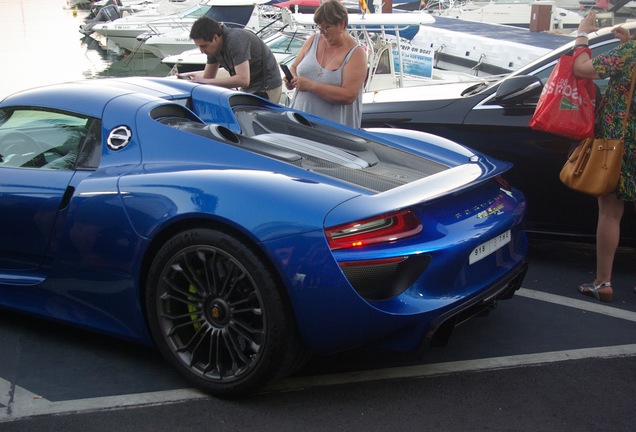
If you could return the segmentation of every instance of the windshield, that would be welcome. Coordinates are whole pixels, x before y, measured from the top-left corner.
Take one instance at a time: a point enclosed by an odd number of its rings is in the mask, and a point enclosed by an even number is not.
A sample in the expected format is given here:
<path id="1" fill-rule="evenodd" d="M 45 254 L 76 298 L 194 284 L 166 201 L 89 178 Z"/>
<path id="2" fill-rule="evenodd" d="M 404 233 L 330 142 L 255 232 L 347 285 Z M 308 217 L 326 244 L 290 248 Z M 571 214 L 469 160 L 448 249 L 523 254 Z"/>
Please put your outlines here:
<path id="1" fill-rule="evenodd" d="M 210 8 L 210 6 L 202 5 L 195 5 L 180 13 L 181 18 L 197 18 L 203 16 Z"/>
<path id="2" fill-rule="evenodd" d="M 498 84 L 504 77 L 526 75 L 538 77 L 544 85 L 552 72 L 559 57 L 573 48 L 573 41 L 556 50 L 550 52 L 531 63 L 508 75 L 500 76 L 485 77 L 484 80 L 466 89 L 462 94 L 464 97 L 478 94 L 487 90 L 491 87 Z M 606 52 L 617 46 L 619 42 L 617 39 L 605 36 L 604 40 L 592 40 L 590 46 L 593 57 Z M 602 92 L 607 87 L 607 79 L 599 79 L 594 81 Z M 636 24 L 629 27 L 636 27 Z"/>
<path id="3" fill-rule="evenodd" d="M 266 45 L 270 48 L 272 52 L 277 53 L 296 53 L 299 51 L 306 39 L 306 36 L 302 34 L 288 34 L 282 33 L 275 37 L 274 37 L 266 41 Z"/>
<path id="4" fill-rule="evenodd" d="M 511 74 L 512 76 L 523 75 L 530 75 L 535 76 L 541 80 L 544 85 L 553 70 L 559 57 L 568 51 L 573 47 L 573 43 L 570 43 L 555 52 L 552 52 L 527 66 Z M 606 52 L 616 47 L 620 42 L 616 39 L 608 39 L 590 43 L 593 57 Z M 603 91 L 607 85 L 607 79 L 599 79 L 594 81 L 599 87 Z"/>

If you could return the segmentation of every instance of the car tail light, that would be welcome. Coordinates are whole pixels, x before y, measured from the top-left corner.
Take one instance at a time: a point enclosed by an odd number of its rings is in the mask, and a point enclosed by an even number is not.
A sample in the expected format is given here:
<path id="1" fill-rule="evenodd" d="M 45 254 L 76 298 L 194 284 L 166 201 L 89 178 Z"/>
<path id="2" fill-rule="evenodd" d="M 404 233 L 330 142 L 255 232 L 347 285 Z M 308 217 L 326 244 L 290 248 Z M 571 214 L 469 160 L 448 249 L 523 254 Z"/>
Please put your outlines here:
<path id="1" fill-rule="evenodd" d="M 392 242 L 418 234 L 422 231 L 422 224 L 418 217 L 410 210 L 402 210 L 370 218 L 325 229 L 326 234 L 329 246 L 333 250 L 361 247 L 374 244 L 385 243 Z"/>
<path id="2" fill-rule="evenodd" d="M 501 176 L 497 176 L 495 179 L 499 185 L 503 187 L 504 189 L 509 190 L 511 189 L 511 187 L 508 181 Z"/>

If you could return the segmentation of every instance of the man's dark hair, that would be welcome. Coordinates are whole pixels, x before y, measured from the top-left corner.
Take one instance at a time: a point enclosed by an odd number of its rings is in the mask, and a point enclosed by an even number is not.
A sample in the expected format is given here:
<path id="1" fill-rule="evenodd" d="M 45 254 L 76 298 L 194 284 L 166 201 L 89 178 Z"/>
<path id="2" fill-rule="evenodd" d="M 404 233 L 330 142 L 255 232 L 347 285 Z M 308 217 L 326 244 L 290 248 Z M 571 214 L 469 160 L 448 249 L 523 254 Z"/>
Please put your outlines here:
<path id="1" fill-rule="evenodd" d="M 222 35 L 222 29 L 220 24 L 216 21 L 206 16 L 202 16 L 196 20 L 193 24 L 189 35 L 191 40 L 198 39 L 202 39 L 206 41 L 211 41 L 215 35 Z"/>

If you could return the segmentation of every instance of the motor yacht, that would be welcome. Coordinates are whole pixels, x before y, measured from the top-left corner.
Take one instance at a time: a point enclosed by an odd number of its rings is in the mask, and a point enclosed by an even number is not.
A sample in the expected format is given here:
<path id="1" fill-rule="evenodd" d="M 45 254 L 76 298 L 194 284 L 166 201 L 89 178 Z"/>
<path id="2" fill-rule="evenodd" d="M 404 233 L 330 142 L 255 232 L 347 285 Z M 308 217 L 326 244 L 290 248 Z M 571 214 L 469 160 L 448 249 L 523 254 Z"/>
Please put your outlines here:
<path id="1" fill-rule="evenodd" d="M 168 2 L 162 3 L 162 7 L 131 14 L 113 21 L 96 25 L 92 28 L 93 32 L 116 44 L 120 48 L 133 52 L 145 52 L 143 45 L 137 38 L 140 34 L 150 31 L 149 25 L 154 25 L 156 29 L 163 28 L 167 31 L 191 25 L 196 19 L 208 13 L 214 7 L 236 3 L 232 0 L 188 0 L 184 2 Z"/>
<path id="2" fill-rule="evenodd" d="M 533 25 L 542 25 L 541 31 L 553 31 L 568 28 L 577 28 L 582 16 L 578 11 L 570 10 L 558 6 L 556 1 L 546 0 L 491 0 L 485 1 L 481 0 L 471 1 L 446 0 L 446 1 L 430 2 L 425 9 L 433 15 L 466 20 L 508 25 L 529 28 Z"/>
<path id="3" fill-rule="evenodd" d="M 273 14 L 270 7 L 263 6 L 271 0 L 227 0 L 223 1 L 215 0 L 213 6 L 204 14 L 230 27 L 246 28 L 258 34 L 266 34 L 281 28 L 282 22 L 279 14 L 277 19 Z M 146 31 L 137 36 L 137 41 L 144 50 L 150 52 L 161 59 L 168 56 L 179 54 L 187 50 L 195 48 L 193 41 L 189 37 L 191 25 L 195 20 L 187 19 L 180 25 L 167 25 L 162 21 L 154 21 L 148 22 Z M 267 8 L 267 12 L 263 14 L 263 8 Z M 277 7 L 275 11 L 281 11 Z"/>

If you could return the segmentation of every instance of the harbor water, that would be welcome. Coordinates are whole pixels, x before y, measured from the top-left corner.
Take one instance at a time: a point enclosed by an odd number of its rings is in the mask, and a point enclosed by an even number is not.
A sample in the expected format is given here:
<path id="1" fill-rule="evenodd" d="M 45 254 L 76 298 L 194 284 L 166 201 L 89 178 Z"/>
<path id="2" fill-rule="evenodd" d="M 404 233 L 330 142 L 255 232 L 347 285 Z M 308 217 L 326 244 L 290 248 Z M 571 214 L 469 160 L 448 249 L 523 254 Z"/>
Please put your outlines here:
<path id="1" fill-rule="evenodd" d="M 92 36 L 84 36 L 79 30 L 80 25 L 84 23 L 89 12 L 85 10 L 77 10 L 69 5 L 70 0 L 0 0 L 0 98 L 17 91 L 49 84 L 84 79 L 100 79 L 110 77 L 133 76 L 167 76 L 170 72 L 170 68 L 154 55 L 147 53 L 134 53 L 126 55 L 115 45 L 107 46 L 105 39 L 96 34 Z"/>
<path id="2" fill-rule="evenodd" d="M 0 56 L 2 66 L 0 76 L 0 99 L 19 90 L 55 83 L 84 79 L 99 79 L 107 77 L 140 75 L 149 76 L 167 76 L 171 69 L 153 55 L 139 53 L 126 56 L 120 53 L 116 46 L 109 49 L 102 40 L 86 37 L 79 32 L 79 27 L 84 21 L 89 11 L 75 10 L 69 7 L 66 0 L 0 0 Z"/>

